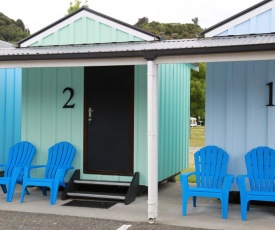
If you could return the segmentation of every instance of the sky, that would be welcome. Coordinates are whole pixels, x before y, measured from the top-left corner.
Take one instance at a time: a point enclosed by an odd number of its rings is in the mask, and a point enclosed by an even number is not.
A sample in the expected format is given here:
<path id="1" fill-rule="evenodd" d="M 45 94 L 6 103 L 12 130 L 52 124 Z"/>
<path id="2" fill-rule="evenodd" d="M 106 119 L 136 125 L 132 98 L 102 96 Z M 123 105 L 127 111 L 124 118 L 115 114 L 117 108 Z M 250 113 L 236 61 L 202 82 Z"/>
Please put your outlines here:
<path id="1" fill-rule="evenodd" d="M 151 21 L 157 21 L 163 23 L 192 23 L 193 18 L 198 17 L 200 26 L 204 29 L 216 24 L 221 21 L 254 5 L 262 1 L 263 0 L 178 0 L 96 0 L 88 0 L 89 8 L 132 25 L 136 23 L 139 18 L 146 17 Z M 69 7 L 70 1 L 74 2 L 76 0 L 0 0 L 0 12 L 15 20 L 22 19 L 26 27 L 29 28 L 31 33 L 33 33 L 47 26 L 65 16 Z M 81 1 L 84 5 L 84 0 Z"/>

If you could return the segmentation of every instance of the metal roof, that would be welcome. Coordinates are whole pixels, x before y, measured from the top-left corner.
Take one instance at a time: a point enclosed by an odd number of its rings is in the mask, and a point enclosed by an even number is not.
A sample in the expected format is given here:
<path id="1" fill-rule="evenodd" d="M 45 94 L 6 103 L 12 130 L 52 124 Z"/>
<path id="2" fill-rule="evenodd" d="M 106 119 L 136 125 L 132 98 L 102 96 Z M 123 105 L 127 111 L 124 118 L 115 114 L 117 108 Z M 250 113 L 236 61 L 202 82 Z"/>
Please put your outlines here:
<path id="1" fill-rule="evenodd" d="M 203 33 L 203 35 L 223 25 L 243 15 L 248 13 L 249 12 L 259 7 L 268 3 L 269 2 L 274 1 L 272 0 L 264 0 L 252 6 L 247 9 L 244 10 L 224 20 L 206 29 L 201 32 L 202 35 Z"/>
<path id="2" fill-rule="evenodd" d="M 17 60 L 39 60 L 62 59 L 94 58 L 134 57 L 143 57 L 146 59 L 154 59 L 160 56 L 179 55 L 202 54 L 240 52 L 275 50 L 275 34 L 258 34 L 256 35 L 247 35 L 222 37 L 202 38 L 191 39 L 173 40 L 138 42 L 114 43 L 97 44 L 77 45 L 32 47 L 22 48 L 0 49 L 0 61 Z"/>
<path id="3" fill-rule="evenodd" d="M 0 49 L 3 48 L 10 48 L 14 47 L 13 44 L 0 40 Z"/>

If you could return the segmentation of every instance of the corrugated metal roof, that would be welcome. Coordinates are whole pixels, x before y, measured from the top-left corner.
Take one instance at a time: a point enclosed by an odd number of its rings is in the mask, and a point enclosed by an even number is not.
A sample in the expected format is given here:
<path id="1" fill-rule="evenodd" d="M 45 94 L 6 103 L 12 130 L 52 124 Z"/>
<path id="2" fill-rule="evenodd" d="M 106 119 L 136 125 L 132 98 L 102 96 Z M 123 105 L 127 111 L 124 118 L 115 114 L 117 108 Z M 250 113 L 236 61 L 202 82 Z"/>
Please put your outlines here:
<path id="1" fill-rule="evenodd" d="M 0 49 L 3 48 L 13 48 L 13 44 L 0 40 Z"/>
<path id="2" fill-rule="evenodd" d="M 0 60 L 9 59 L 20 59 L 20 56 L 24 56 L 26 59 L 31 58 L 36 58 L 51 59 L 58 58 L 56 59 L 73 58 L 86 58 L 113 57 L 117 56 L 122 57 L 132 57 L 145 56 L 150 53 L 156 56 L 194 54 L 237 52 L 252 51 L 275 50 L 275 34 L 258 34 L 256 35 L 247 35 L 222 37 L 202 38 L 190 39 L 141 42 L 112 43 L 62 46 L 34 47 L 21 48 L 1 49 L 0 52 Z"/>

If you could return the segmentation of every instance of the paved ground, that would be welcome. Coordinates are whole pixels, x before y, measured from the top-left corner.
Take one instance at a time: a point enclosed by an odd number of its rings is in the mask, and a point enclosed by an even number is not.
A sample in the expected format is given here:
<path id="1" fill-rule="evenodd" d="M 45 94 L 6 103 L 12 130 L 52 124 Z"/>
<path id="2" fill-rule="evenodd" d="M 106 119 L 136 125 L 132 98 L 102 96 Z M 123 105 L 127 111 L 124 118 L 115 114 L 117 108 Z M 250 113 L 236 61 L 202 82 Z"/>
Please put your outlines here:
<path id="1" fill-rule="evenodd" d="M 194 228 L 178 226 L 171 226 L 160 224 L 150 224 L 142 222 L 129 222 L 113 220 L 98 219 L 94 218 L 57 215 L 50 214 L 46 214 L 28 213 L 12 211 L 0 211 L 0 229 L 11 230 L 21 229 L 24 230 L 39 230 L 43 229 L 48 230 L 76 230 L 74 229 L 83 230 L 135 230 L 146 230 L 144 229 L 153 230 L 199 230 L 199 228 Z"/>
<path id="2" fill-rule="evenodd" d="M 126 230 L 126 228 L 121 226 L 133 225 L 127 229 L 127 230 L 142 229 L 155 230 L 202 229 L 244 230 L 275 230 L 275 207 L 252 206 L 249 212 L 247 221 L 242 221 L 240 215 L 240 206 L 237 204 L 229 204 L 228 219 L 225 220 L 221 218 L 221 207 L 220 202 L 216 199 L 198 198 L 197 207 L 192 207 L 192 202 L 191 197 L 188 205 L 187 216 L 183 217 L 181 213 L 181 187 L 179 183 L 174 183 L 170 182 L 159 186 L 159 194 L 158 217 L 152 225 L 147 223 L 148 214 L 147 211 L 147 195 L 139 196 L 134 202 L 129 205 L 118 203 L 108 209 L 77 207 L 62 206 L 71 200 L 62 201 L 59 196 L 56 205 L 49 205 L 49 196 L 43 197 L 41 191 L 34 189 L 30 189 L 30 195 L 26 195 L 23 203 L 19 203 L 21 186 L 17 186 L 13 201 L 9 203 L 5 202 L 6 196 L 0 190 L 0 229 L 77 229 L 114 230 Z"/>

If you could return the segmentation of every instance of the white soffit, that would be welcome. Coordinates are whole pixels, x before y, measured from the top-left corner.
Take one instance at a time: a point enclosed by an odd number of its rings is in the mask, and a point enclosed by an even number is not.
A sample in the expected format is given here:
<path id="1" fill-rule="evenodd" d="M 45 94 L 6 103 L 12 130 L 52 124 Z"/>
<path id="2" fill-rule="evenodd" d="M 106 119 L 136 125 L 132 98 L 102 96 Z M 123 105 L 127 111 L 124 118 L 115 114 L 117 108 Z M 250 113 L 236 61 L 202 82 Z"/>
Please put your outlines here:
<path id="1" fill-rule="evenodd" d="M 271 1 L 271 2 L 265 4 L 245 14 L 222 25 L 221 26 L 214 29 L 207 33 L 205 33 L 205 37 L 212 37 L 217 35 L 225 31 L 250 19 L 266 11 L 271 9 L 271 8 L 275 7 L 275 1 Z"/>
<path id="2" fill-rule="evenodd" d="M 130 34 L 134 36 L 138 37 L 146 41 L 152 41 L 156 39 L 152 36 L 148 35 L 137 30 L 135 30 L 123 25 L 107 19 L 92 13 L 85 10 L 83 10 L 78 13 L 70 17 L 48 29 L 29 39 L 19 45 L 22 47 L 27 47 L 40 40 L 57 31 L 79 19 L 83 17 L 86 17 L 104 24 Z"/>

